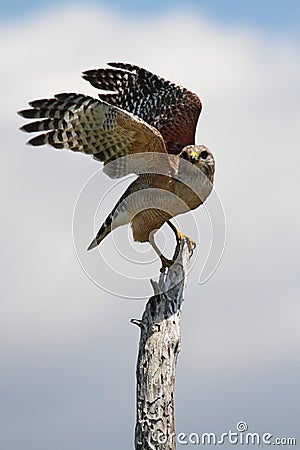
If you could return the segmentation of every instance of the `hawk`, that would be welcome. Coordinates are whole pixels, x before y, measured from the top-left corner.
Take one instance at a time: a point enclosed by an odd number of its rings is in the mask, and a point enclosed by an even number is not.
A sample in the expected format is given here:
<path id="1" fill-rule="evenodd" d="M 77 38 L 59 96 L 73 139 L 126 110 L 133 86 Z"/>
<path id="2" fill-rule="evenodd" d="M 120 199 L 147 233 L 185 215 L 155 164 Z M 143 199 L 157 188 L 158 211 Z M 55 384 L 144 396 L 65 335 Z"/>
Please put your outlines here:
<path id="1" fill-rule="evenodd" d="M 131 223 L 134 239 L 139 242 L 149 242 L 162 259 L 162 272 L 173 263 L 162 255 L 154 241 L 154 233 L 166 222 L 175 233 L 177 241 L 177 254 L 182 235 L 170 221 L 172 217 L 200 206 L 210 194 L 214 178 L 215 164 L 211 151 L 203 145 L 195 145 L 195 131 L 202 106 L 199 96 L 182 86 L 167 80 L 143 68 L 127 63 L 109 63 L 106 68 L 88 70 L 83 73 L 83 78 L 102 91 L 97 99 L 85 95 L 72 93 L 61 93 L 49 99 L 42 99 L 29 102 L 30 108 L 18 112 L 23 118 L 39 120 L 22 125 L 21 130 L 28 132 L 42 132 L 28 141 L 29 145 L 38 146 L 48 144 L 57 149 L 67 149 L 77 152 L 83 152 L 104 163 L 103 171 L 112 178 L 118 178 L 130 173 L 137 173 L 137 178 L 132 182 L 106 219 L 88 249 L 96 247 L 114 229 L 125 224 Z"/>

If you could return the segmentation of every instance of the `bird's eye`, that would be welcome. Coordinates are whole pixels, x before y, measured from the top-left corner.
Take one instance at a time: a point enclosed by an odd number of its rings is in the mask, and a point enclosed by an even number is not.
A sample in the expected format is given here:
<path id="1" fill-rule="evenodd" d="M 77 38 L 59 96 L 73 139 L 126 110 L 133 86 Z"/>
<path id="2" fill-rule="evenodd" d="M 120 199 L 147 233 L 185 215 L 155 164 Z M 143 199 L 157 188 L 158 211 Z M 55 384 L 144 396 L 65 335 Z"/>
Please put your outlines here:
<path id="1" fill-rule="evenodd" d="M 208 152 L 205 150 L 200 153 L 200 157 L 203 159 L 206 159 L 208 155 Z"/>

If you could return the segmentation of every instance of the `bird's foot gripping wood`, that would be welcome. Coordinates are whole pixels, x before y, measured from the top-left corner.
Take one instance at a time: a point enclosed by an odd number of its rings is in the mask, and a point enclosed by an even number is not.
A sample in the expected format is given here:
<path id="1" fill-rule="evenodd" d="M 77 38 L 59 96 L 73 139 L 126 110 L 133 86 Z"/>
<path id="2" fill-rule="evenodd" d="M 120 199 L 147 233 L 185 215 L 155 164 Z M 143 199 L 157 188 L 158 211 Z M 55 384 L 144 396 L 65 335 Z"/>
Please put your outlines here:
<path id="1" fill-rule="evenodd" d="M 178 257 L 179 254 L 182 241 L 184 240 L 187 242 L 189 250 L 192 253 L 196 246 L 196 242 L 186 235 L 185 235 L 181 232 L 169 221 L 167 221 L 168 224 L 173 231 L 176 237 L 176 246 L 172 262 L 174 263 Z"/>
<path id="2" fill-rule="evenodd" d="M 151 233 L 149 237 L 149 242 L 153 249 L 159 257 L 161 261 L 162 265 L 161 269 L 160 270 L 161 273 L 164 273 L 166 269 L 168 269 L 175 263 L 176 259 L 177 258 L 170 259 L 166 258 L 161 252 L 157 246 L 154 240 L 154 233 Z"/>
<path id="3" fill-rule="evenodd" d="M 186 235 L 182 235 L 182 240 L 183 238 L 186 242 L 187 241 L 189 251 L 192 253 L 193 253 L 193 252 L 196 247 L 196 242 L 190 238 L 190 237 Z"/>
<path id="4" fill-rule="evenodd" d="M 196 242 L 186 235 L 185 235 L 175 227 L 170 221 L 167 222 L 175 234 L 176 238 L 176 246 L 174 254 L 172 259 L 167 259 L 164 255 L 160 254 L 160 258 L 162 263 L 162 268 L 161 266 L 160 272 L 164 273 L 167 267 L 169 269 L 176 261 L 179 255 L 182 242 L 182 241 L 186 241 L 190 252 L 192 254 L 196 246 Z"/>
<path id="5" fill-rule="evenodd" d="M 167 258 L 161 253 L 154 240 L 154 233 L 149 236 L 149 242 L 152 247 L 159 257 L 161 261 L 162 265 L 159 272 L 164 273 L 168 269 L 176 262 L 180 252 L 182 241 L 187 242 L 188 248 L 191 254 L 192 254 L 195 247 L 196 247 L 196 243 L 190 238 L 182 233 L 169 221 L 166 221 L 171 228 L 175 234 L 176 238 L 176 246 L 174 254 L 172 259 Z"/>
<path id="6" fill-rule="evenodd" d="M 176 261 L 178 257 L 180 252 L 181 246 L 182 241 L 183 241 L 187 242 L 188 248 L 192 256 L 194 250 L 196 246 L 196 242 L 189 237 L 190 236 L 185 235 L 179 231 L 177 230 L 178 235 L 177 238 L 177 242 L 173 258 L 172 263 L 172 264 Z"/>

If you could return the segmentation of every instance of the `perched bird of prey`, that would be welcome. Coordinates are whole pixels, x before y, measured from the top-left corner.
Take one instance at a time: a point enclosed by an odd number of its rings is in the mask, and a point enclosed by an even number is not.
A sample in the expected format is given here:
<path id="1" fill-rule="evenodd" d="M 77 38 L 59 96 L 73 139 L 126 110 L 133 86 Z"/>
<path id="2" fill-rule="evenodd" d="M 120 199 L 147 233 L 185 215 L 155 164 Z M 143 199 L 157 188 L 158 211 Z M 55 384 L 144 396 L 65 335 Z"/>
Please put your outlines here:
<path id="1" fill-rule="evenodd" d="M 171 218 L 186 211 L 196 208 L 204 202 L 212 190 L 215 166 L 213 155 L 209 149 L 203 145 L 195 145 L 195 132 L 202 105 L 199 97 L 184 87 L 171 82 L 135 65 L 124 63 L 109 63 L 106 68 L 84 71 L 83 78 L 102 91 L 97 99 L 82 94 L 66 93 L 56 95 L 52 98 L 28 102 L 31 108 L 18 112 L 22 117 L 39 120 L 24 125 L 21 129 L 27 132 L 43 132 L 27 142 L 35 147 L 48 144 L 57 149 L 67 149 L 88 154 L 104 164 L 104 172 L 112 178 L 118 178 L 132 172 L 138 175 L 120 199 L 104 222 L 88 249 L 96 247 L 114 229 L 125 224 L 131 223 L 134 240 L 141 242 L 149 242 L 160 256 L 163 266 L 162 271 L 173 263 L 161 254 L 154 241 L 154 233 L 166 222 L 175 232 L 178 247 L 182 235 L 170 221 Z"/>

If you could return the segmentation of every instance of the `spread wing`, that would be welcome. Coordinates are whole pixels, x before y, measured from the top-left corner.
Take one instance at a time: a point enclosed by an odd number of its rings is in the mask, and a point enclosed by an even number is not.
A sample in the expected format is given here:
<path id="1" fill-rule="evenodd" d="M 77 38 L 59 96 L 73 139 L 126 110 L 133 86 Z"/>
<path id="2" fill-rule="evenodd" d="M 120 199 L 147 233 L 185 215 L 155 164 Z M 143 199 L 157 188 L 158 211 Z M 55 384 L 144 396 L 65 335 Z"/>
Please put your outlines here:
<path id="1" fill-rule="evenodd" d="M 168 152 L 178 154 L 184 146 L 195 143 L 195 134 L 197 122 L 201 111 L 201 100 L 196 94 L 181 86 L 164 79 L 144 69 L 134 65 L 123 63 L 110 63 L 108 68 L 84 71 L 83 78 L 87 80 L 95 87 L 104 90 L 113 92 L 100 94 L 99 97 L 110 104 L 121 108 L 136 115 L 157 129 L 162 135 L 165 141 Z"/>
<path id="2" fill-rule="evenodd" d="M 35 146 L 48 144 L 58 149 L 69 149 L 76 152 L 81 152 L 92 155 L 96 159 L 104 162 L 104 172 L 112 178 L 121 177 L 131 172 L 138 173 L 140 168 L 136 166 L 135 158 L 121 158 L 121 157 L 145 152 L 153 152 L 167 154 L 165 145 L 161 134 L 153 127 L 138 117 L 104 101 L 80 94 L 67 93 L 55 95 L 52 99 L 43 99 L 30 102 L 31 108 L 18 112 L 21 116 L 30 119 L 41 119 L 36 121 L 25 124 L 21 129 L 27 132 L 43 132 L 29 140 L 28 144 Z M 147 163 L 151 170 L 151 160 L 148 159 Z"/>

